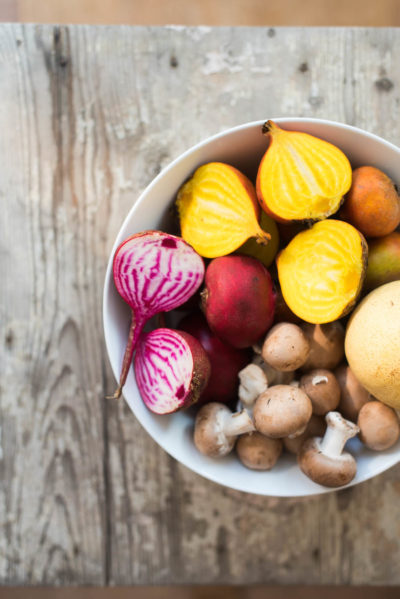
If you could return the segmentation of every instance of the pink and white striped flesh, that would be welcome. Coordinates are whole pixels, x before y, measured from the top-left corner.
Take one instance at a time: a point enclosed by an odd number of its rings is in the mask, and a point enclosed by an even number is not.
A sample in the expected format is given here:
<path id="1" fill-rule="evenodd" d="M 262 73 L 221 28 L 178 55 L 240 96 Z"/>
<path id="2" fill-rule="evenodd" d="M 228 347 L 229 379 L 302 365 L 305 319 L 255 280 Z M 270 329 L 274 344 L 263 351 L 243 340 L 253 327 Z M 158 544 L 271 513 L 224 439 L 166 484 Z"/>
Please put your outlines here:
<path id="1" fill-rule="evenodd" d="M 128 373 L 138 339 L 146 322 L 156 314 L 174 309 L 186 302 L 198 289 L 204 279 L 204 262 L 191 246 L 181 238 L 159 231 L 146 231 L 134 235 L 125 240 L 116 250 L 113 262 L 113 274 L 116 287 L 120 295 L 132 310 L 132 317 L 126 350 L 124 355 L 119 384 L 112 398 L 119 398 Z"/>
<path id="2" fill-rule="evenodd" d="M 160 328 L 141 336 L 136 351 L 134 362 L 136 381 L 143 401 L 152 412 L 159 414 L 170 414 L 197 402 L 208 381 L 211 371 L 210 361 L 202 345 L 191 335 L 182 331 Z"/>

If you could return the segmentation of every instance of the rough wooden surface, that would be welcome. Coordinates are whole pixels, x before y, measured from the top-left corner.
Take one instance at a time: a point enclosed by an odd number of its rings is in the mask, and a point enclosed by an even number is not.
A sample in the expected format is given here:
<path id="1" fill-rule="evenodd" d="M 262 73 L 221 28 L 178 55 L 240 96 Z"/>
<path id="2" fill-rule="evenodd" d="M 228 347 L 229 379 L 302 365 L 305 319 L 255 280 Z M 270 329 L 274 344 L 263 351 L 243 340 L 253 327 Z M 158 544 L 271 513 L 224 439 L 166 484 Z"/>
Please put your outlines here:
<path id="1" fill-rule="evenodd" d="M 120 584 L 207 583 L 400 584 L 400 466 L 353 489 L 306 500 L 281 500 L 250 496 L 222 488 L 188 471 L 163 452 L 141 428 L 124 403 L 107 402 L 102 398 L 115 387 L 104 349 L 101 318 L 101 293 L 107 257 L 122 219 L 145 185 L 173 158 L 202 138 L 238 123 L 275 116 L 313 116 L 334 119 L 363 127 L 399 144 L 400 31 L 392 29 L 252 29 L 84 27 L 0 26 L 0 311 L 1 336 L 0 353 L 0 579 L 2 584 Z"/>

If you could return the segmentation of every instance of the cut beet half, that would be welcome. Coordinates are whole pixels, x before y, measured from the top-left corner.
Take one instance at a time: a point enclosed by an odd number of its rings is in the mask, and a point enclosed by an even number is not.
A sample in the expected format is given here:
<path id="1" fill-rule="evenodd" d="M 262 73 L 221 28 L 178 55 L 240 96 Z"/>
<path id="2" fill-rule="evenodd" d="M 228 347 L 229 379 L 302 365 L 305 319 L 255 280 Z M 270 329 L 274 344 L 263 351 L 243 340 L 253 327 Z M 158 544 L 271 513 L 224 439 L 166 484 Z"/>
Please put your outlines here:
<path id="1" fill-rule="evenodd" d="M 159 414 L 167 414 L 175 412 L 196 402 L 199 398 L 208 381 L 211 369 L 209 360 L 205 351 L 199 342 L 193 337 L 187 333 L 164 328 L 160 328 L 141 336 L 136 352 L 134 363 L 136 380 L 142 399 L 147 407 L 153 412 Z"/>
<path id="2" fill-rule="evenodd" d="M 352 175 L 350 162 L 341 150 L 332 144 L 304 132 L 283 130 L 273 121 L 268 121 L 263 127 L 263 131 L 270 139 L 270 144 L 261 161 L 258 172 L 256 185 L 257 195 L 262 208 L 276 220 L 281 222 L 300 221 L 319 221 L 335 213 L 342 203 L 344 195 L 350 188 Z"/>
<path id="3" fill-rule="evenodd" d="M 278 256 L 277 265 L 280 285 L 284 300 L 292 312 L 307 322 L 321 324 L 334 321 L 350 312 L 354 306 L 362 287 L 365 275 L 368 251 L 366 242 L 361 233 L 350 224 L 338 220 L 328 219 L 316 224 L 311 228 L 298 234 Z"/>

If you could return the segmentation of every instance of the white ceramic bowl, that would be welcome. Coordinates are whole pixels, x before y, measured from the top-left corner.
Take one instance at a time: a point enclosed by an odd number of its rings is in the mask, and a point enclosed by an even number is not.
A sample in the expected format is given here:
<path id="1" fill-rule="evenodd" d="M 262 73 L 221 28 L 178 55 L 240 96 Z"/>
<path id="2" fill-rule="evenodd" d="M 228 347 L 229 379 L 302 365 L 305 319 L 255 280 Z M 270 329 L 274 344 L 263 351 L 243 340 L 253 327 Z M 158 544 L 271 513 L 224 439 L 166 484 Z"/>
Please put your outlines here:
<path id="1" fill-rule="evenodd" d="M 116 291 L 112 275 L 112 260 L 116 247 L 129 235 L 143 230 L 168 228 L 169 209 L 174 201 L 178 189 L 199 165 L 212 161 L 226 162 L 240 169 L 254 181 L 258 165 L 267 145 L 261 130 L 262 120 L 238 126 L 207 139 L 185 152 L 160 173 L 144 191 L 127 216 L 119 232 L 110 256 L 105 280 L 103 304 L 103 315 L 106 344 L 114 375 L 118 381 L 131 316 L 129 310 Z M 192 441 L 193 420 L 185 411 L 168 416 L 156 416 L 146 408 L 140 397 L 131 367 L 124 389 L 124 396 L 134 414 L 146 430 L 160 446 L 181 463 L 204 477 L 231 488 L 251 493 L 272 496 L 304 496 L 325 493 L 332 490 L 315 484 L 302 474 L 292 456 L 283 455 L 274 469 L 269 472 L 258 472 L 247 469 L 232 455 L 217 460 L 205 457 L 196 450 Z M 317 119 L 300 119 L 288 118 L 275 120 L 289 129 L 304 131 L 330 141 L 342 149 L 351 161 L 353 166 L 372 165 L 380 168 L 395 180 L 400 170 L 400 149 L 376 136 L 348 125 Z M 354 439 L 347 445 L 357 458 L 358 466 L 357 476 L 350 485 L 355 485 L 380 473 L 400 461 L 400 443 L 385 452 L 373 452 L 364 448 L 358 440 Z"/>

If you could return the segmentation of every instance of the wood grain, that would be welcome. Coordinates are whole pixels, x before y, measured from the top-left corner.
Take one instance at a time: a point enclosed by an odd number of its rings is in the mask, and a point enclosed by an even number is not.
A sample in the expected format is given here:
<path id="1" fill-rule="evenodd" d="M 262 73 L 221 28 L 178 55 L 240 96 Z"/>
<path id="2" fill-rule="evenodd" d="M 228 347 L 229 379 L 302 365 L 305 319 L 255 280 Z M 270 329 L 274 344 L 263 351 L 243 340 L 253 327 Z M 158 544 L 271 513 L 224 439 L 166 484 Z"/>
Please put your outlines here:
<path id="1" fill-rule="evenodd" d="M 96 253 L 96 239 L 103 231 L 96 224 L 97 193 L 91 180 L 94 169 L 92 149 L 83 137 L 77 140 L 75 127 L 82 103 L 80 82 L 73 83 L 73 73 L 69 59 L 69 33 L 58 28 L 2 26 L 0 37 L 0 77 L 3 82 L 0 119 L 1 191 L 1 339 L 0 354 L 2 450 L 0 496 L 2 533 L 0 537 L 0 576 L 3 583 L 47 584 L 72 582 L 103 583 L 105 579 L 105 516 L 103 386 L 104 351 L 99 341 L 101 334 L 99 305 L 104 259 Z"/>
<path id="2" fill-rule="evenodd" d="M 400 31 L 393 29 L 281 29 L 0 26 L 0 80 L 3 84 L 0 106 L 0 193 L 2 212 L 0 223 L 0 307 L 1 311 L 0 394 L 0 581 L 4 584 L 162 584 L 167 583 L 400 584 L 400 467 L 352 489 L 307 500 L 284 500 L 261 498 L 228 490 L 200 478 L 175 462 L 147 436 L 123 402 L 104 402 L 103 397 L 115 387 L 105 354 L 101 320 L 101 293 L 107 257 L 122 220 L 140 192 L 171 159 L 206 136 L 245 121 L 276 116 L 313 116 L 339 120 L 363 127 L 399 144 Z"/>

